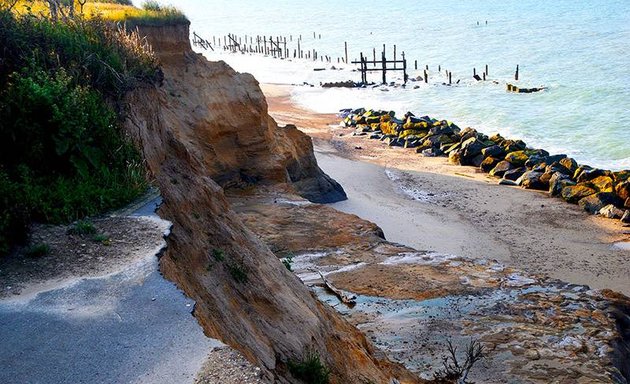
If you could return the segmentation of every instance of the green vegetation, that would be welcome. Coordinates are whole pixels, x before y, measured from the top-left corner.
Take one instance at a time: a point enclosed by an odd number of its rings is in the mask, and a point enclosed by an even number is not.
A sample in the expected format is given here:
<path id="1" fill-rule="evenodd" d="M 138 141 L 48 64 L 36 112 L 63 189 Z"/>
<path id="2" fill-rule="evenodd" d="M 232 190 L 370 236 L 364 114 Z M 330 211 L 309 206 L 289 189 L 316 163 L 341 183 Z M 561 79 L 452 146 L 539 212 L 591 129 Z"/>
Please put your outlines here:
<path id="1" fill-rule="evenodd" d="M 33 221 L 52 223 L 66 223 L 124 205 L 146 189 L 145 172 L 140 156 L 119 128 L 120 112 L 116 108 L 124 94 L 142 82 L 159 82 L 161 77 L 157 62 L 139 37 L 100 19 L 54 21 L 32 14 L 19 16 L 6 9 L 0 9 L 0 138 L 0 255 L 7 253 L 14 244 L 25 240 L 29 223 Z"/>
<path id="2" fill-rule="evenodd" d="M 73 224 L 73 225 L 68 231 L 69 234 L 74 234 L 82 236 L 87 235 L 92 235 L 97 233 L 95 226 L 90 221 L 84 220 L 80 220 Z"/>
<path id="3" fill-rule="evenodd" d="M 50 247 L 48 244 L 44 243 L 40 243 L 32 245 L 26 249 L 24 253 L 27 257 L 36 258 L 42 257 L 47 255 L 50 251 Z"/>
<path id="4" fill-rule="evenodd" d="M 219 261 L 223 261 L 225 258 L 225 254 L 223 250 L 221 249 L 213 249 L 212 251 L 212 255 L 215 260 L 221 262 Z"/>
<path id="5" fill-rule="evenodd" d="M 307 351 L 303 360 L 295 361 L 289 360 L 287 364 L 289 372 L 296 378 L 307 384 L 325 384 L 329 383 L 330 370 L 321 362 L 319 354 L 316 351 Z"/>
<path id="6" fill-rule="evenodd" d="M 248 280 L 247 272 L 248 272 L 246 267 L 241 263 L 237 262 L 232 262 L 228 264 L 228 268 L 229 272 L 233 279 L 240 283 L 246 283 Z"/>
<path id="7" fill-rule="evenodd" d="M 99 243 L 100 243 L 107 246 L 111 245 L 111 241 L 110 237 L 104 234 L 94 234 L 96 235 L 92 236 L 92 241 Z"/>

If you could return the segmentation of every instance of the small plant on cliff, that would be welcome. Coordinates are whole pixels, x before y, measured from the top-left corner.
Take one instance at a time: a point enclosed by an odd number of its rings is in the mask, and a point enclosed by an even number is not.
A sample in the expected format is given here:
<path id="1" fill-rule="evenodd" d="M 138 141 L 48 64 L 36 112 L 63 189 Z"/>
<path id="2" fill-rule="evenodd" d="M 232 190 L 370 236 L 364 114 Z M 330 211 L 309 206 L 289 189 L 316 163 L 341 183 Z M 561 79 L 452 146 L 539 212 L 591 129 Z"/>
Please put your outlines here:
<path id="1" fill-rule="evenodd" d="M 298 361 L 290 360 L 287 363 L 288 370 L 293 376 L 307 384 L 328 384 L 330 379 L 330 371 L 321 361 L 319 354 L 315 351 L 307 350 L 303 359 Z"/>
<path id="2" fill-rule="evenodd" d="M 211 253 L 214 259 L 219 262 L 224 261 L 225 257 L 225 254 L 223 250 L 218 248 L 214 248 Z"/>
<path id="3" fill-rule="evenodd" d="M 228 270 L 233 279 L 240 283 L 246 283 L 248 280 L 247 272 L 248 272 L 246 267 L 240 262 L 232 262 L 228 264 Z"/>
<path id="4" fill-rule="evenodd" d="M 85 235 L 94 235 L 97 231 L 94 225 L 90 221 L 86 220 L 79 220 L 72 225 L 68 230 L 68 234 L 74 234 L 82 236 Z"/>
<path id="5" fill-rule="evenodd" d="M 433 378 L 434 382 L 441 384 L 454 383 L 468 383 L 467 378 L 470 371 L 473 367 L 475 363 L 481 360 L 485 357 L 484 349 L 482 344 L 476 340 L 471 340 L 466 348 L 465 355 L 465 360 L 462 362 L 459 361 L 456 353 L 457 349 L 450 340 L 447 340 L 447 348 L 449 355 L 441 357 L 444 368 L 435 372 Z"/>

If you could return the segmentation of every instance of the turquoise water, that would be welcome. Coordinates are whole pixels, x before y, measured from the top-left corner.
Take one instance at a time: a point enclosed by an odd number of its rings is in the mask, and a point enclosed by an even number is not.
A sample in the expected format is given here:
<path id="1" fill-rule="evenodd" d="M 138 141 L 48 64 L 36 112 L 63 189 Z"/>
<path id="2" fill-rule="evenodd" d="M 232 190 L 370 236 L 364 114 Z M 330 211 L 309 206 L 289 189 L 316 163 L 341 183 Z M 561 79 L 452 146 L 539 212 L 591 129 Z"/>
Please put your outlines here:
<path id="1" fill-rule="evenodd" d="M 630 1 L 492 1 L 476 2 L 447 0 L 422 2 L 409 0 L 383 2 L 365 1 L 281 1 L 267 2 L 236 0 L 203 1 L 199 0 L 182 0 L 174 3 L 188 14 L 192 23 L 191 29 L 208 39 L 230 33 L 239 35 L 294 36 L 287 46 L 293 51 L 298 36 L 302 35 L 301 46 L 332 57 L 335 65 L 337 57 L 343 57 L 344 41 L 348 41 L 350 58 L 358 57 L 360 51 L 372 57 L 372 48 L 376 47 L 378 56 L 383 44 L 391 58 L 393 44 L 397 45 L 398 52 L 404 51 L 411 67 L 416 59 L 421 67 L 429 65 L 430 83 L 416 88 L 390 88 L 387 93 L 377 89 L 327 89 L 302 87 L 293 93 L 295 101 L 317 111 L 330 112 L 347 107 L 388 108 L 402 113 L 407 110 L 451 120 L 462 126 L 471 126 L 487 133 L 499 132 L 505 136 L 524 139 L 529 145 L 572 156 L 580 162 L 612 169 L 630 168 Z M 238 54 L 207 53 L 208 58 L 225 60 L 238 70 L 251 72 L 262 82 L 295 83 L 351 79 L 359 82 L 360 74 L 348 70 L 313 72 L 313 67 L 331 67 L 320 62 L 315 63 L 304 60 L 284 61 Z M 520 87 L 545 85 L 550 88 L 546 92 L 531 94 L 513 94 L 505 92 L 505 82 L 512 82 L 516 64 L 520 66 Z M 444 72 L 438 73 L 438 65 L 453 72 L 453 80 L 462 79 L 458 87 L 443 86 Z M 487 63 L 490 79 L 497 82 L 478 83 L 472 79 L 473 66 L 479 74 Z M 412 71 L 410 76 L 417 76 L 421 71 Z M 381 80 L 377 73 L 370 80 Z M 389 81 L 401 76 L 392 74 Z"/>

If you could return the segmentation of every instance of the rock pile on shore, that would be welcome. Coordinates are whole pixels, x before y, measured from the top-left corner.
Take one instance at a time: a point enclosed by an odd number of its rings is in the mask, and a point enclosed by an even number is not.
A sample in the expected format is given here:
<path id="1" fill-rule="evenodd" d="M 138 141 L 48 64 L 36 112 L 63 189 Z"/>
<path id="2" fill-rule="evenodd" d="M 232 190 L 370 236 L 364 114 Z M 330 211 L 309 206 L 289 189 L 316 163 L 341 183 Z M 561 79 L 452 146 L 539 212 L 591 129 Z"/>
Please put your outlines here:
<path id="1" fill-rule="evenodd" d="M 630 170 L 612 171 L 579 164 L 573 159 L 563 154 L 553 155 L 542 149 L 534 149 L 529 147 L 521 140 L 506 139 L 499 134 L 488 136 L 470 127 L 461 129 L 454 123 L 425 116 L 417 117 L 408 111 L 401 119 L 396 117 L 395 112 L 368 110 L 362 109 L 341 109 L 340 114 L 346 127 L 355 127 L 354 135 L 364 136 L 384 142 L 390 146 L 413 148 L 424 156 L 448 156 L 450 163 L 477 167 L 493 176 L 501 179 L 499 183 L 507 185 L 517 185 L 527 189 L 546 190 L 553 196 L 558 196 L 570 203 L 577 204 L 590 214 L 599 214 L 608 218 L 619 219 L 625 223 L 630 223 Z"/>

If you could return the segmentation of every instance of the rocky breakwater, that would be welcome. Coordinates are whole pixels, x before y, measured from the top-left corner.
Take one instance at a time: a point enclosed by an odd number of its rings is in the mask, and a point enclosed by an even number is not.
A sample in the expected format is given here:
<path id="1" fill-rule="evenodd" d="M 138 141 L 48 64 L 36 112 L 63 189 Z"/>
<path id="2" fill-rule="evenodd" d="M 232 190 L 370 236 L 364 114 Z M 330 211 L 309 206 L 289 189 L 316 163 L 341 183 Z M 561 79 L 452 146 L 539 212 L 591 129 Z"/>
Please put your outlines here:
<path id="1" fill-rule="evenodd" d="M 163 62 L 164 82 L 160 87 L 147 86 L 130 93 L 126 99 L 128 109 L 127 130 L 141 149 L 148 167 L 164 199 L 158 213 L 173 223 L 167 250 L 160 260 L 161 271 L 196 301 L 194 313 L 208 335 L 219 339 L 241 351 L 248 359 L 261 367 L 266 381 L 295 382 L 289 362 L 294 366 L 315 353 L 330 371 L 332 383 L 388 383 L 395 378 L 404 383 L 413 383 L 418 381 L 400 366 L 381 357 L 361 333 L 332 309 L 318 301 L 309 291 L 241 221 L 225 197 L 225 190 L 249 193 L 269 189 L 300 194 L 312 201 L 328 202 L 345 198 L 344 190 L 319 169 L 314 158 L 310 139 L 292 126 L 279 127 L 267 113 L 266 102 L 256 80 L 250 75 L 237 73 L 223 62 L 210 63 L 190 50 L 188 25 L 142 30 Z"/>
<path id="2" fill-rule="evenodd" d="M 233 195 L 229 199 L 248 227 L 265 241 L 269 246 L 321 299 L 334 307 L 361 330 L 391 358 L 427 380 L 443 378 L 443 358 L 448 357 L 448 364 L 454 364 L 447 349 L 449 341 L 458 348 L 455 354 L 460 366 L 465 359 L 465 347 L 473 341 L 481 343 L 486 357 L 472 367 L 467 378 L 472 382 L 489 383 L 627 383 L 630 376 L 630 298 L 610 291 L 594 291 L 585 286 L 569 284 L 520 271 L 481 257 L 475 260 L 449 255 L 420 251 L 386 241 L 379 227 L 356 216 L 341 213 L 329 207 L 310 203 L 296 196 L 257 193 Z M 354 297 L 354 305 L 348 305 L 323 285 L 323 278 L 346 298 Z"/>
<path id="3" fill-rule="evenodd" d="M 616 171 L 605 170 L 579 164 L 573 159 L 562 154 L 552 155 L 543 149 L 533 149 L 521 140 L 507 139 L 498 134 L 488 136 L 471 128 L 461 129 L 454 123 L 425 116 L 417 117 L 408 112 L 402 119 L 398 119 L 394 111 L 354 110 L 341 110 L 344 126 L 356 128 L 355 134 L 383 141 L 390 146 L 413 148 L 424 156 L 448 156 L 450 163 L 477 167 L 492 176 L 500 179 L 499 184 L 523 186 L 523 188 L 547 191 L 553 196 L 558 196 L 570 203 L 577 204 L 590 214 L 598 214 L 613 219 L 619 219 L 624 223 L 630 223 L 630 170 Z"/>

